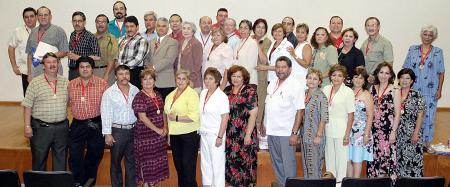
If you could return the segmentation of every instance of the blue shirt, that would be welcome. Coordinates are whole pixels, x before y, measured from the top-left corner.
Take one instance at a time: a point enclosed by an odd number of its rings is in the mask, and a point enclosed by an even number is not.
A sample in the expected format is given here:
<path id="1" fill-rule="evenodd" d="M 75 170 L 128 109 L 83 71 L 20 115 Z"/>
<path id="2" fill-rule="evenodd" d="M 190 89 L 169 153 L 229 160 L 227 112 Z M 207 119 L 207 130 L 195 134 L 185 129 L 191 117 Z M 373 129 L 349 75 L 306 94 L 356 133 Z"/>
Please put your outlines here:
<path id="1" fill-rule="evenodd" d="M 115 36 L 116 38 L 120 38 L 121 36 L 125 35 L 126 31 L 125 25 L 123 21 L 121 28 L 122 28 L 121 32 L 117 25 L 118 21 L 116 24 L 116 19 L 113 20 L 109 22 L 108 32 Z"/>
<path id="2" fill-rule="evenodd" d="M 421 62 L 421 56 L 422 54 L 421 49 L 421 45 L 414 45 L 410 47 L 404 63 L 402 68 L 409 68 L 413 70 L 416 76 L 416 80 L 413 85 L 413 89 L 418 91 L 424 96 L 435 96 L 438 89 L 439 83 L 439 74 L 444 73 L 445 71 L 443 52 L 440 48 L 433 46 L 429 54 L 426 58 L 424 62 L 424 68 L 420 70 L 419 66 Z"/>

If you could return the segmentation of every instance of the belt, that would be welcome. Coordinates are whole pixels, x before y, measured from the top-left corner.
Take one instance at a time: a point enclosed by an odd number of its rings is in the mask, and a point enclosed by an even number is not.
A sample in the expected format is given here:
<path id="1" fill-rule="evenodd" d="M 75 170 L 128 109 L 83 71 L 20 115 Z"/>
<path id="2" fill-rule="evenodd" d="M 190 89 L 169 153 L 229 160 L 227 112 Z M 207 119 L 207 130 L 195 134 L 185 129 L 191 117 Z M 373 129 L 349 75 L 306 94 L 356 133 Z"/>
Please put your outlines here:
<path id="1" fill-rule="evenodd" d="M 95 117 L 87 119 L 81 120 L 74 118 L 73 117 L 73 121 L 76 121 L 81 123 L 96 122 L 101 120 L 101 116 L 96 116 L 98 117 Z"/>
<path id="2" fill-rule="evenodd" d="M 135 125 L 135 123 L 131 124 L 122 124 L 112 123 L 112 127 L 114 128 L 127 129 L 132 129 Z"/>
<path id="3" fill-rule="evenodd" d="M 144 69 L 144 66 L 134 66 L 132 67 L 128 67 L 131 69 L 140 69 L 138 68 Z"/>
<path id="4" fill-rule="evenodd" d="M 94 69 L 105 68 L 108 66 L 106 65 L 102 65 L 104 66 L 98 66 L 94 67 Z"/>
<path id="5" fill-rule="evenodd" d="M 35 118 L 32 117 L 32 120 L 34 120 L 41 124 L 41 126 L 46 126 L 46 127 L 50 126 L 54 126 L 64 124 L 64 122 L 68 119 L 61 120 L 63 121 L 53 122 L 46 122 L 39 119 Z"/>

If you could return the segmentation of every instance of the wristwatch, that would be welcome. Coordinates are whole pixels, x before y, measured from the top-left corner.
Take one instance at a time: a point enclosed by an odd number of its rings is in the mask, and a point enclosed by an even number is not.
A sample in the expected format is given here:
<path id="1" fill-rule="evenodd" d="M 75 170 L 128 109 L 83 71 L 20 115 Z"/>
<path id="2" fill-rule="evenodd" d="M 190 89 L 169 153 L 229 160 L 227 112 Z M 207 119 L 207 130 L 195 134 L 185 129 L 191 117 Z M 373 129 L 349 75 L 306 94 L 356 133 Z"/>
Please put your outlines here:
<path id="1" fill-rule="evenodd" d="M 300 133 L 297 131 L 292 131 L 291 135 L 298 135 Z"/>

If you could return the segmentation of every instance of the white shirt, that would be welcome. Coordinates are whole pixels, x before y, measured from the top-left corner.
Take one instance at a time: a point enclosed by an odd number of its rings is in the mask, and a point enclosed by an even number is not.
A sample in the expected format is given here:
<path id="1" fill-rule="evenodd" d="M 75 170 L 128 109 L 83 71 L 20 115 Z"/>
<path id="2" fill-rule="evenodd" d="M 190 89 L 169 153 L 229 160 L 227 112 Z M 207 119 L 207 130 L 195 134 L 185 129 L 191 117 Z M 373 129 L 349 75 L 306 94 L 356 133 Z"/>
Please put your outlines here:
<path id="1" fill-rule="evenodd" d="M 120 124 L 124 125 L 136 123 L 137 119 L 132 108 L 132 102 L 134 98 L 139 91 L 139 89 L 133 85 L 129 83 L 129 87 L 130 85 L 127 101 L 121 91 L 118 87 L 117 82 L 116 82 L 103 93 L 101 104 L 102 133 L 103 134 L 111 134 L 111 129 L 112 123 Z"/>
<path id="2" fill-rule="evenodd" d="M 233 51 L 236 48 L 240 40 L 238 36 L 234 33 L 236 32 L 234 32 L 226 37 L 228 37 L 228 43 L 227 41 L 228 47 L 229 45 L 232 49 Z"/>
<path id="3" fill-rule="evenodd" d="M 306 82 L 306 76 L 308 72 L 308 69 L 303 67 L 294 59 L 294 60 L 292 63 L 292 71 L 295 72 L 295 73 L 298 79 L 305 80 L 305 84 Z M 303 58 L 302 51 L 303 53 L 303 48 L 307 45 L 311 45 L 306 41 L 302 43 L 299 43 L 295 49 L 295 53 L 298 58 L 302 59 Z"/>
<path id="4" fill-rule="evenodd" d="M 245 67 L 250 74 L 250 84 L 256 84 L 257 86 L 258 80 L 258 76 L 256 68 L 258 59 L 258 50 L 259 50 L 257 42 L 252 38 L 248 36 L 248 39 L 240 39 L 238 43 L 236 48 L 234 50 L 234 64 L 239 65 Z"/>
<path id="5" fill-rule="evenodd" d="M 218 87 L 214 92 L 209 98 L 205 104 L 205 101 L 208 90 L 209 89 L 205 89 L 201 92 L 199 105 L 200 109 L 200 133 L 213 134 L 218 135 L 222 118 L 221 115 L 224 114 L 229 113 L 229 101 L 227 95 Z"/>
<path id="6" fill-rule="evenodd" d="M 265 109 L 265 119 L 266 134 L 274 136 L 290 136 L 293 128 L 297 111 L 305 108 L 304 104 L 305 94 L 303 87 L 299 81 L 294 77 L 291 74 L 282 84 L 278 84 L 278 79 L 274 81 L 270 82 L 267 88 L 267 93 Z"/>
<path id="7" fill-rule="evenodd" d="M 325 129 L 325 136 L 335 138 L 342 138 L 344 137 L 347 126 L 348 117 L 348 113 L 352 113 L 355 112 L 354 95 L 353 90 L 343 84 L 342 84 L 337 92 L 330 97 L 330 92 L 332 88 L 332 85 L 328 85 L 323 88 L 323 91 L 327 98 L 329 103 L 329 123 L 326 124 Z"/>
<path id="8" fill-rule="evenodd" d="M 271 57 L 270 54 L 270 53 L 273 47 L 276 42 L 272 42 L 272 43 L 267 52 L 267 56 L 269 60 L 268 62 L 270 66 L 275 66 L 276 62 L 277 59 L 282 56 L 285 56 L 291 59 L 292 62 L 296 62 L 294 60 L 288 51 L 287 52 L 287 47 L 293 47 L 293 45 L 286 39 L 288 38 L 284 38 L 275 50 L 273 51 Z M 268 71 L 268 81 L 270 82 L 278 79 L 277 78 L 275 71 Z M 291 71 L 294 72 L 295 75 L 294 69 L 293 71 Z"/>
<path id="9" fill-rule="evenodd" d="M 195 37 L 201 42 L 203 48 L 209 44 L 212 43 L 212 35 L 210 31 L 209 34 L 205 35 L 200 31 L 200 32 L 195 33 Z"/>
<path id="10" fill-rule="evenodd" d="M 25 26 L 21 26 L 16 28 L 11 35 L 8 42 L 8 46 L 16 49 L 15 50 L 16 63 L 19 68 L 20 72 L 23 74 L 27 74 L 27 58 L 28 56 L 25 51 L 26 51 L 26 46 L 29 34 L 31 31 L 31 29 Z"/>
<path id="11" fill-rule="evenodd" d="M 217 69 L 221 74 L 223 78 L 223 76 L 224 70 L 229 68 L 232 65 L 233 61 L 233 52 L 231 48 L 226 44 L 222 43 L 218 46 L 212 51 L 211 50 L 213 46 L 211 42 L 208 46 L 204 48 L 203 55 L 202 71 L 202 75 L 204 75 L 204 73 L 208 67 L 212 67 L 217 68 Z M 208 61 L 208 57 L 209 55 L 209 59 Z"/>

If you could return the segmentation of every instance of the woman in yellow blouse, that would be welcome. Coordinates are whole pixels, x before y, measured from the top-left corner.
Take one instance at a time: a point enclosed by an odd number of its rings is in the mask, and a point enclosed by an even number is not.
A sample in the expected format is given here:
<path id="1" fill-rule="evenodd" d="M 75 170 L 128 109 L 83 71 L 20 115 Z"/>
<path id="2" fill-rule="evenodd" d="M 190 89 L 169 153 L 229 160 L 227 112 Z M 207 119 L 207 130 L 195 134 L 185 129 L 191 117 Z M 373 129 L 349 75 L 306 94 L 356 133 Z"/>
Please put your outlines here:
<path id="1" fill-rule="evenodd" d="M 196 133 L 200 126 L 199 123 L 199 98 L 198 94 L 190 85 L 189 77 L 190 75 L 189 71 L 180 68 L 176 73 L 176 82 L 177 88 L 168 95 L 165 100 L 164 112 L 168 122 L 170 141 L 174 163 L 177 173 L 179 186 L 197 186 L 196 177 L 196 166 L 198 151 L 200 136 Z"/>

